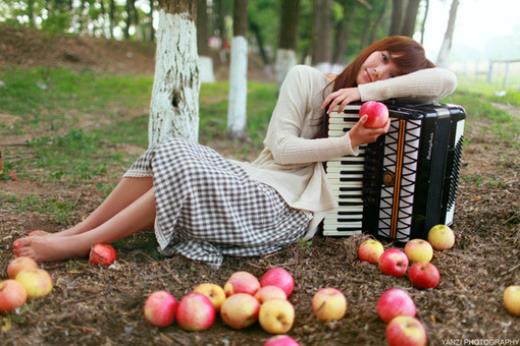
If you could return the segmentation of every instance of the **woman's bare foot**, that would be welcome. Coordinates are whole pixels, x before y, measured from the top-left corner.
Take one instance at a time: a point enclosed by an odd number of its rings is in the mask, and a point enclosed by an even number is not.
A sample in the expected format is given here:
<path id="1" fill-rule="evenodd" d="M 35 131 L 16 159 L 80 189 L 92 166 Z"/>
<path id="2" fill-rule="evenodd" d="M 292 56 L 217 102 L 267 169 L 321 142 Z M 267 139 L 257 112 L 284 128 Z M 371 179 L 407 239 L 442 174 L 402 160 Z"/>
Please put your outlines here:
<path id="1" fill-rule="evenodd" d="M 38 262 L 46 262 L 63 260 L 67 259 L 88 256 L 90 245 L 74 236 L 64 237 L 35 236 L 17 239 L 13 244 L 13 252 L 17 257 L 24 256 L 29 257 Z"/>
<path id="2" fill-rule="evenodd" d="M 45 236 L 55 234 L 53 233 L 48 232 L 41 230 L 32 230 L 34 231 L 30 231 L 28 234 L 29 237 L 38 236 Z"/>

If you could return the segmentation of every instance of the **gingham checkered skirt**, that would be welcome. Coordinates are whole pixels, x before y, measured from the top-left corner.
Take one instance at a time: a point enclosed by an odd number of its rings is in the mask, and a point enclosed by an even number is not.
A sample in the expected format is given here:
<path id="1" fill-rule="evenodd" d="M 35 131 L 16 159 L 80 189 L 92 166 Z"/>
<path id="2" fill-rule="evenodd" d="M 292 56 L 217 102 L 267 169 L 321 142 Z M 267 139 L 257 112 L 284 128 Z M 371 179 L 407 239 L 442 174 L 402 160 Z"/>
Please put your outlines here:
<path id="1" fill-rule="evenodd" d="M 190 143 L 182 139 L 174 139 L 165 143 L 152 147 L 136 160 L 123 177 L 136 177 L 153 176 L 156 206 L 155 234 L 159 244 L 160 251 L 167 256 L 178 253 L 191 259 L 204 262 L 217 268 L 222 264 L 223 255 L 244 256 L 256 256 L 271 253 L 283 248 L 303 237 L 312 215 L 308 212 L 292 208 L 287 204 L 274 188 L 250 178 L 244 169 L 224 158 L 211 148 L 197 144 Z"/>

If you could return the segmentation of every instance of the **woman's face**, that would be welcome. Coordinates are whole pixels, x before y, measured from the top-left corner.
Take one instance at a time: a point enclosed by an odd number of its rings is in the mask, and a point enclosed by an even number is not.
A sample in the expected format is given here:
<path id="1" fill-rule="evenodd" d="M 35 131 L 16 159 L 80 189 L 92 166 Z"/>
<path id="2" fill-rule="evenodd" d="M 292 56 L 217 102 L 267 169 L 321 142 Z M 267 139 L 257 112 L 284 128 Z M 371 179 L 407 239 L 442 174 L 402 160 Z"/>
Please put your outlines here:
<path id="1" fill-rule="evenodd" d="M 398 75 L 398 70 L 394 63 L 390 60 L 390 53 L 387 51 L 375 51 L 369 55 L 362 65 L 358 73 L 356 80 L 357 84 L 362 84 L 386 79 L 391 78 Z"/>

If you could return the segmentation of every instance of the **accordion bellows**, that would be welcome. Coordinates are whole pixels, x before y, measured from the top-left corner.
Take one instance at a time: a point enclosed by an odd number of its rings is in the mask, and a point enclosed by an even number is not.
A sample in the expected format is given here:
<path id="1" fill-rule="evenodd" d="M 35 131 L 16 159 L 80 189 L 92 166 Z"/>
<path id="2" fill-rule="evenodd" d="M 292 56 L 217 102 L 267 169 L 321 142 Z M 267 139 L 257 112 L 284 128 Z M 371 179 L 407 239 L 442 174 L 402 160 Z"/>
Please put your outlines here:
<path id="1" fill-rule="evenodd" d="M 391 126 L 387 134 L 378 138 L 377 142 L 361 146 L 359 157 L 344 156 L 326 162 L 327 180 L 338 203 L 338 208 L 326 216 L 323 223 L 323 234 L 330 236 L 339 236 L 363 233 L 369 233 L 379 238 L 401 242 L 416 238 L 426 238 L 430 228 L 437 224 L 451 225 L 453 222 L 455 197 L 457 189 L 463 139 L 465 112 L 462 107 L 454 105 L 428 104 L 415 105 L 387 102 L 391 121 Z M 360 105 L 348 105 L 343 112 L 330 113 L 328 136 L 342 136 L 357 122 Z"/>

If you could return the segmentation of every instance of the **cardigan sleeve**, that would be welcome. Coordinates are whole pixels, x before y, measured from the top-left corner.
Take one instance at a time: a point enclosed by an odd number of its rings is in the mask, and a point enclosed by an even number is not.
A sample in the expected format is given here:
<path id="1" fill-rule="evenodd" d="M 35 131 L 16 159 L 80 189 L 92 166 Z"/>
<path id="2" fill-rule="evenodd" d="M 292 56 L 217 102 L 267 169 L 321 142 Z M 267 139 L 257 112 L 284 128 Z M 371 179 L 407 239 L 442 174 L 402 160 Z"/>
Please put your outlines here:
<path id="1" fill-rule="evenodd" d="M 301 137 L 304 121 L 309 121 L 306 116 L 312 107 L 313 97 L 326 85 L 323 75 L 317 70 L 307 66 L 299 65 L 292 68 L 289 72 L 281 87 L 277 103 L 273 112 L 264 144 L 271 152 L 275 162 L 282 165 L 312 163 L 326 161 L 343 155 L 357 155 L 357 150 L 352 149 L 348 132 L 345 136 L 314 139 Z"/>
<path id="2" fill-rule="evenodd" d="M 359 85 L 358 89 L 361 97 L 361 101 L 376 100 L 385 100 L 393 98 L 404 99 L 416 102 L 429 102 L 437 100 L 450 94 L 455 90 L 457 83 L 457 79 L 454 73 L 446 69 L 440 68 L 428 68 L 404 75 L 384 80 Z"/>

